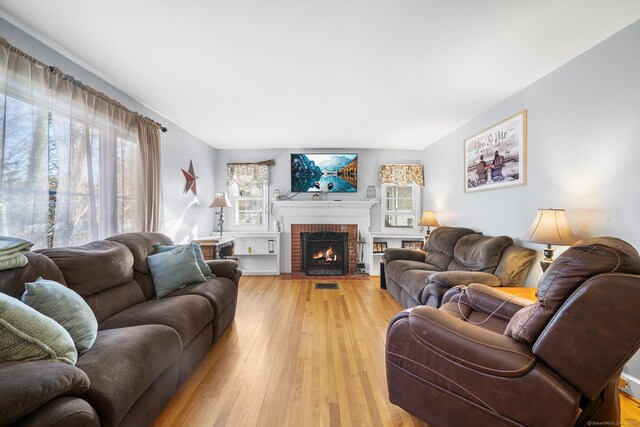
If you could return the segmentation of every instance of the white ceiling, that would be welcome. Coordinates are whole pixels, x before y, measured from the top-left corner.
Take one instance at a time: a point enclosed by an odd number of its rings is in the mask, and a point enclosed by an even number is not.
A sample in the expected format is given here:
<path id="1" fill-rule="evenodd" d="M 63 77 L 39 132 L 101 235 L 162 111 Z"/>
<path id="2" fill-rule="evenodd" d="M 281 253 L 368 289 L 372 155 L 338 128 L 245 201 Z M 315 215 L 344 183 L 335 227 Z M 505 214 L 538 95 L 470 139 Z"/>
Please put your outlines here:
<path id="1" fill-rule="evenodd" d="M 421 149 L 533 82 L 640 18 L 639 0 L 164 0 L 55 0 L 0 0 L 0 6 L 14 23 L 215 148 L 298 148 L 325 147 Z"/>

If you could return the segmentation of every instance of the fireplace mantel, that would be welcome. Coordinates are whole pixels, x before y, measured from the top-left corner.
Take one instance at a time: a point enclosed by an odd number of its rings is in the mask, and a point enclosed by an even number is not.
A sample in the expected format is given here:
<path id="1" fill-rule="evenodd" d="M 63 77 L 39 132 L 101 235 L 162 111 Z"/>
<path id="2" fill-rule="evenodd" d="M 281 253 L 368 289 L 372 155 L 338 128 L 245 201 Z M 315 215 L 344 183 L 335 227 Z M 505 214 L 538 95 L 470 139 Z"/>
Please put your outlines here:
<path id="1" fill-rule="evenodd" d="M 291 272 L 291 224 L 353 224 L 357 225 L 362 237 L 368 240 L 370 225 L 370 211 L 372 206 L 378 202 L 374 201 L 273 201 L 278 210 L 278 215 L 282 217 L 283 224 L 282 249 L 282 271 L 287 273 Z"/>
<path id="2" fill-rule="evenodd" d="M 330 209 L 343 210 L 347 209 L 366 210 L 368 215 L 370 209 L 376 202 L 375 200 L 369 201 L 292 201 L 274 201 L 274 204 L 278 207 L 282 215 L 282 210 L 297 209 L 313 209 L 311 210 L 321 209 L 325 210 Z"/>

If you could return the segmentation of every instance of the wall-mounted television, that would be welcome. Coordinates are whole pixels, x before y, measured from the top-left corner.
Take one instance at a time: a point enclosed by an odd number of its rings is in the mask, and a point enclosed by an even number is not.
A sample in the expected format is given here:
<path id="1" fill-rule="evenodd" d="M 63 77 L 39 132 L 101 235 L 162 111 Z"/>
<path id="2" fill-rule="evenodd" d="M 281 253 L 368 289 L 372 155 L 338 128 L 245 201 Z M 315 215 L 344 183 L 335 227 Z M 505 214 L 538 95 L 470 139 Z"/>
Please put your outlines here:
<path id="1" fill-rule="evenodd" d="M 291 154 L 291 191 L 296 193 L 301 192 L 357 192 L 357 161 L 358 155 L 346 153 L 321 153 L 319 154 Z"/>

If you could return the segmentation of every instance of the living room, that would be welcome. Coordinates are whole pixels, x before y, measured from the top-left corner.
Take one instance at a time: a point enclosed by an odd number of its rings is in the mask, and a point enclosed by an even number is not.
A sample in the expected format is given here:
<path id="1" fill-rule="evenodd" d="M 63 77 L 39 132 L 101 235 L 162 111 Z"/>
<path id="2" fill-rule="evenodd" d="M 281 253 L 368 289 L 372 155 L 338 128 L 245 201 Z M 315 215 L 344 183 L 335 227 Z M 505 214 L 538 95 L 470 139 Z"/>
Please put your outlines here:
<path id="1" fill-rule="evenodd" d="M 400 6 L 383 1 L 294 5 L 286 0 L 273 4 L 144 4 L 80 5 L 73 1 L 51 4 L 0 0 L 0 35 L 8 52 L 56 69 L 141 117 L 160 137 L 154 211 L 142 227 L 134 211 L 120 210 L 111 225 L 99 223 L 113 212 L 97 209 L 95 234 L 84 224 L 63 241 L 51 217 L 14 229 L 3 199 L 12 184 L 0 181 L 0 235 L 30 240 L 54 262 L 50 267 L 73 289 L 73 273 L 60 249 L 100 240 L 109 256 L 131 264 L 130 272 L 113 271 L 120 287 L 148 279 L 148 287 L 111 298 L 108 307 L 91 299 L 95 287 L 86 298 L 98 321 L 98 334 L 116 326 L 112 308 L 124 301 L 153 302 L 159 291 L 139 269 L 146 242 L 114 236 L 124 231 L 157 231 L 164 235 L 156 244 L 172 247 L 198 241 L 206 255 L 207 245 L 230 237 L 234 250 L 210 272 L 235 295 L 182 295 L 156 301 L 191 297 L 197 316 L 209 317 L 209 324 L 189 323 L 190 330 L 156 331 L 182 362 L 161 381 L 117 406 L 78 409 L 98 415 L 77 421 L 81 425 L 410 425 L 472 425 L 448 413 L 464 414 L 445 403 L 459 398 L 449 394 L 436 403 L 417 400 L 428 414 L 392 394 L 421 395 L 419 387 L 392 388 L 387 330 L 390 324 L 405 322 L 395 314 L 418 305 L 464 304 L 465 296 L 437 295 L 435 300 L 403 299 L 384 287 L 384 266 L 399 248 L 423 248 L 427 224 L 419 225 L 424 212 L 434 212 L 438 226 L 428 226 L 435 243 L 448 227 L 512 240 L 504 244 L 530 251 L 523 277 L 503 288 L 535 302 L 545 244 L 552 243 L 557 261 L 574 241 L 563 244 L 531 238 L 541 209 L 564 209 L 563 222 L 577 240 L 612 236 L 639 250 L 640 232 L 634 225 L 639 211 L 640 153 L 640 5 L 634 1 L 565 1 L 541 4 L 409 2 Z M 622 370 L 622 405 L 617 418 L 578 418 L 590 409 L 584 386 L 572 420 L 530 423 L 503 413 L 495 425 L 557 425 L 613 421 L 628 426 L 640 422 L 640 361 L 635 340 L 627 358 L 609 374 Z M 307 276 L 297 235 L 313 224 L 350 234 L 346 272 Z M 358 164 L 351 191 L 334 192 L 318 178 L 318 187 L 295 192 L 292 167 L 296 155 L 347 157 Z M 489 133 L 511 130 L 516 123 L 517 171 L 505 167 L 498 178 L 493 150 L 487 157 L 483 184 L 473 146 Z M 0 416 L 1 424 L 50 425 L 56 412 L 42 402 L 12 418 Z M 75 372 L 77 384 L 55 398 L 87 402 L 81 373 Z M 390 209 L 394 186 L 409 188 L 409 208 Z M 615 313 L 594 319 L 620 331 L 632 315 Z M 493 425 L 477 414 L 502 412 L 489 399 L 487 408 L 470 399 L 478 425 Z M 45 195 L 43 212 L 47 213 L 52 180 L 32 179 L 34 191 Z M 620 299 L 621 313 L 638 306 L 631 290 Z M 541 399 L 533 389 L 514 396 L 512 400 Z M 575 326 L 575 333 L 599 337 L 591 328 Z M 243 179 L 250 188 L 246 206 L 241 204 Z M 545 360 L 530 344 L 525 354 Z M 11 83 L 3 80 L 0 89 L 7 96 Z M 116 38 L 107 29 L 114 26 L 123 28 Z M 210 82 L 203 81 L 203 68 L 211 71 Z M 101 16 L 103 22 L 94 22 L 85 16 Z M 338 289 L 315 289 L 336 283 Z M 11 168 L 0 162 L 0 173 Z"/>

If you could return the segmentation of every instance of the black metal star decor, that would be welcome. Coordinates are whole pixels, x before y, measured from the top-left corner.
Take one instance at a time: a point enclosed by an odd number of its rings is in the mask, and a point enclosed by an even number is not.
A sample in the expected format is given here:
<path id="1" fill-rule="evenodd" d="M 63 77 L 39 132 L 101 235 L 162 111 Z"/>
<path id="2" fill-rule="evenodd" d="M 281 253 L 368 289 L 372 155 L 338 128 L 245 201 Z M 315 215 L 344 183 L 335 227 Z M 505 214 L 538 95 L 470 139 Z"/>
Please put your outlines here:
<path id="1" fill-rule="evenodd" d="M 186 180 L 185 187 L 183 193 L 187 193 L 190 189 L 196 197 L 197 195 L 196 181 L 199 177 L 195 175 L 193 165 L 191 159 L 188 172 L 181 168 L 183 173 Z"/>

